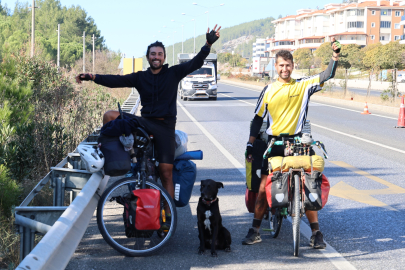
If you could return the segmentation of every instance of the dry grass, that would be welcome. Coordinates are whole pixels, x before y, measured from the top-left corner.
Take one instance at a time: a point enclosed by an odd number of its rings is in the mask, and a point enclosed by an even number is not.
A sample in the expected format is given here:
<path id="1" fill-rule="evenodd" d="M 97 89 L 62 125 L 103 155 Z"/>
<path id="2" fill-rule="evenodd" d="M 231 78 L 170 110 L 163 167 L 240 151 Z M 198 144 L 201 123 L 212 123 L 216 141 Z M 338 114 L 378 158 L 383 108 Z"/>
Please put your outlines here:
<path id="1" fill-rule="evenodd" d="M 13 217 L 8 218 L 0 217 L 0 224 L 1 222 L 0 231 L 0 269 L 15 269 L 19 262 L 20 240 L 20 236 L 15 233 L 14 221 Z"/>

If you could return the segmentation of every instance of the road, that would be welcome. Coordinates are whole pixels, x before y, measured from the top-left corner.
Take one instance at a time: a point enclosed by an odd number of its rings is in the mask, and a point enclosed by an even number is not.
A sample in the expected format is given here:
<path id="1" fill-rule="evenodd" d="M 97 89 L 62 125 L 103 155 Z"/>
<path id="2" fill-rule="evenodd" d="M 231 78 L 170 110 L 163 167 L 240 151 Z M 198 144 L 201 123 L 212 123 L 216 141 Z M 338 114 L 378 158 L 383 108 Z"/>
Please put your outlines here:
<path id="1" fill-rule="evenodd" d="M 244 246 L 240 243 L 251 225 L 252 215 L 247 212 L 244 200 L 245 187 L 244 166 L 244 152 L 254 108 L 259 92 L 248 88 L 232 86 L 220 83 L 218 101 L 178 101 L 178 115 L 177 128 L 186 132 L 189 137 L 188 150 L 204 150 L 204 160 L 196 162 L 198 169 L 197 179 L 189 206 L 178 209 L 179 219 L 176 234 L 169 244 L 153 257 L 139 258 L 126 258 L 107 245 L 99 234 L 94 216 L 81 242 L 66 269 L 204 269 L 208 268 L 249 269 L 403 269 L 405 264 L 405 183 L 403 175 L 405 170 L 405 130 L 392 128 L 398 120 L 389 115 L 362 115 L 358 112 L 316 103 L 310 103 L 308 119 L 312 122 L 312 133 L 314 138 L 323 142 L 329 153 L 324 172 L 328 177 L 332 188 L 328 203 L 319 215 L 320 227 L 328 244 L 326 252 L 309 248 L 307 219 L 303 217 L 300 256 L 296 258 L 292 256 L 292 227 L 289 221 L 284 222 L 280 235 L 277 239 L 272 239 L 265 231 L 261 231 L 263 242 L 252 246 Z M 218 194 L 224 225 L 232 232 L 232 253 L 218 252 L 218 258 L 211 258 L 208 253 L 201 256 L 197 254 L 198 243 L 196 217 L 196 209 L 199 193 L 199 181 L 208 178 L 223 182 L 224 187 Z M 262 227 L 267 226 L 264 221 Z"/>

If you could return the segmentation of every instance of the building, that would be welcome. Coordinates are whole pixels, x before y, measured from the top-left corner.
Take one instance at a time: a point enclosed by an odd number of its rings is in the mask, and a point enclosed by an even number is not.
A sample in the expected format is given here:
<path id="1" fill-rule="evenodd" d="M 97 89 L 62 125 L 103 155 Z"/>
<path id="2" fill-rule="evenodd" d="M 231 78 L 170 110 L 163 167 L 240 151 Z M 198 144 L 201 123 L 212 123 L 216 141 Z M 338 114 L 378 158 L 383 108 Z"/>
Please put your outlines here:
<path id="1" fill-rule="evenodd" d="M 330 4 L 325 5 L 322 10 L 303 9 L 297 10 L 297 15 L 291 15 L 273 21 L 275 28 L 275 34 L 274 39 L 269 47 L 269 55 L 274 56 L 277 51 L 283 49 L 293 51 L 299 48 L 307 48 L 315 51 L 320 45 L 326 41 L 330 41 L 330 37 L 334 37 L 342 44 L 356 44 L 362 46 L 378 42 L 385 44 L 391 41 L 400 40 L 404 34 L 404 30 L 405 20 L 404 16 L 405 4 L 404 0 L 398 1 L 394 0 L 388 1 L 369 1 L 359 0 L 358 3 Z"/>
<path id="2" fill-rule="evenodd" d="M 265 56 L 266 44 L 266 39 L 256 39 L 256 41 L 257 42 L 253 43 L 253 50 L 252 57 L 263 57 Z"/>

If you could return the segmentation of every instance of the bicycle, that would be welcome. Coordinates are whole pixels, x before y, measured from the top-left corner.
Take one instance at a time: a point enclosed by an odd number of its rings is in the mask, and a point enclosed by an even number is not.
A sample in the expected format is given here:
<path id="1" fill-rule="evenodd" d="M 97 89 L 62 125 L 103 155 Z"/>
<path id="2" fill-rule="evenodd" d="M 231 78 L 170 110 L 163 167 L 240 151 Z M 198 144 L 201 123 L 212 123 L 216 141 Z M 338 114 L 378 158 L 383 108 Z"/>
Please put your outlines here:
<path id="1" fill-rule="evenodd" d="M 177 224 L 177 211 L 173 200 L 168 192 L 158 182 L 159 178 L 157 166 L 157 161 L 155 157 L 155 149 L 153 141 L 153 135 L 148 134 L 143 128 L 137 127 L 134 146 L 136 153 L 138 169 L 133 177 L 127 177 L 117 181 L 107 188 L 102 195 L 98 203 L 97 210 L 97 221 L 98 227 L 105 241 L 112 247 L 119 252 L 127 256 L 135 257 L 142 256 L 149 256 L 155 253 L 163 247 L 170 239 L 174 235 Z M 139 189 L 154 189 L 160 191 L 160 223 L 162 224 L 166 222 L 169 213 L 171 213 L 171 219 L 168 229 L 161 227 L 159 230 L 139 232 L 129 237 L 125 233 L 123 218 L 124 206 L 119 203 L 119 197 Z"/>
<path id="2" fill-rule="evenodd" d="M 305 214 L 304 203 L 304 178 L 305 172 L 304 168 L 293 169 L 291 167 L 288 172 L 289 176 L 288 179 L 288 197 L 289 207 L 269 209 L 269 215 L 272 214 L 269 220 L 270 233 L 273 238 L 277 238 L 280 232 L 283 220 L 287 218 L 288 215 L 291 216 L 293 231 L 293 253 L 297 258 L 299 254 L 300 238 L 300 225 L 301 217 Z M 303 155 L 313 155 L 314 153 L 312 146 L 316 145 L 323 153 L 326 160 L 328 158 L 327 153 L 322 143 L 318 141 L 307 142 L 303 142 L 301 138 L 297 136 L 290 140 L 285 138 L 289 136 L 288 134 L 280 134 L 282 141 L 277 141 L 273 138 L 265 152 L 263 158 L 267 158 L 271 151 L 273 145 L 286 145 L 290 149 L 290 154 L 296 156 Z M 282 167 L 280 167 L 280 171 L 282 171 Z"/>

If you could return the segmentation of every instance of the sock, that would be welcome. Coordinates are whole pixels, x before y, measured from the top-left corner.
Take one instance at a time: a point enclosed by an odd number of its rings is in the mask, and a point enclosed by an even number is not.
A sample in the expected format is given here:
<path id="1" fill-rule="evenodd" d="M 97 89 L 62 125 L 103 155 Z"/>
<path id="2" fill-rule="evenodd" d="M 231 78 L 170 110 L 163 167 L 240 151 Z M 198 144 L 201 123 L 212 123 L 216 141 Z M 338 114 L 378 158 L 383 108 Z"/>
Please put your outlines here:
<path id="1" fill-rule="evenodd" d="M 258 230 L 258 228 L 260 228 L 262 220 L 260 219 L 255 219 L 254 217 L 252 224 L 252 226 L 253 228 Z"/>
<path id="2" fill-rule="evenodd" d="M 310 223 L 310 226 L 312 231 L 312 235 L 315 235 L 319 230 L 319 223 L 317 222 L 313 222 L 315 223 Z"/>

